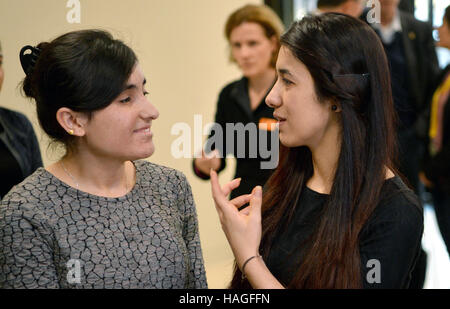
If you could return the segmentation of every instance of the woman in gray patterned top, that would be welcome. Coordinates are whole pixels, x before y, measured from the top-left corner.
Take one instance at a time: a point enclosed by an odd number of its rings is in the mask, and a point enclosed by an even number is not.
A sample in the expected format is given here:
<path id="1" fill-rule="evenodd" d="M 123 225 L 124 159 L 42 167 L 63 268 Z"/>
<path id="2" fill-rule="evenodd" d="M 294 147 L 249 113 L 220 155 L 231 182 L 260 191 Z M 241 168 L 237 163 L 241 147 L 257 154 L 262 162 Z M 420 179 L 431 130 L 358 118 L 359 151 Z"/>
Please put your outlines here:
<path id="1" fill-rule="evenodd" d="M 66 150 L 65 156 L 55 164 L 38 170 L 6 195 L 0 205 L 0 287 L 7 288 L 207 288 L 199 237 L 196 211 L 190 187 L 184 175 L 176 170 L 139 160 L 150 156 L 154 150 L 150 125 L 160 114 L 146 98 L 145 79 L 134 52 L 120 41 L 114 39 L 106 32 L 95 30 L 85 30 L 65 34 L 49 43 L 41 43 L 37 47 L 25 46 L 21 52 L 21 62 L 26 75 L 23 85 L 24 93 L 36 101 L 38 117 L 43 130 L 56 142 L 62 143 Z"/>

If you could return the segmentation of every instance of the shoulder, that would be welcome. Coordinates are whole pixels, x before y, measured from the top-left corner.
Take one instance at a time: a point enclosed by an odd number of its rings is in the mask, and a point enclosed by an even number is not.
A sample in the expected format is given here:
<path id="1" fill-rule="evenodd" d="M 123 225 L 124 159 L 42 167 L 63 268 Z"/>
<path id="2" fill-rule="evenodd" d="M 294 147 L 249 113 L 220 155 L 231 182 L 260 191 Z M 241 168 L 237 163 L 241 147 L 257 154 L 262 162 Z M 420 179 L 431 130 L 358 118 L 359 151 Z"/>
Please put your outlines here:
<path id="1" fill-rule="evenodd" d="M 421 235 L 423 228 L 423 208 L 419 199 L 413 191 L 407 187 L 401 179 L 397 176 L 386 181 L 383 187 L 381 194 L 382 197 L 370 218 L 368 222 L 370 226 L 384 226 L 399 230 L 408 231 L 412 234 L 416 232 Z"/>
<path id="2" fill-rule="evenodd" d="M 0 108 L 0 115 L 1 115 L 3 119 L 7 120 L 8 122 L 13 124 L 18 123 L 22 124 L 24 123 L 28 124 L 29 122 L 28 118 L 22 113 L 5 108 Z"/>
<path id="3" fill-rule="evenodd" d="M 157 187 L 157 188 L 171 191 L 174 193 L 180 193 L 180 189 L 184 189 L 189 186 L 189 184 L 186 177 L 181 171 L 168 167 L 143 160 L 139 160 L 134 162 L 137 170 L 141 173 L 141 182 Z"/>
<path id="4" fill-rule="evenodd" d="M 244 88 L 247 83 L 247 79 L 244 77 L 240 78 L 242 79 L 232 81 L 225 86 L 224 86 L 220 92 L 219 97 L 221 98 L 225 97 L 229 97 L 231 95 L 236 91 L 241 91 L 239 90 Z"/>
<path id="5" fill-rule="evenodd" d="M 143 190 L 145 191 L 149 190 L 154 197 L 164 203 L 164 201 L 171 201 L 176 204 L 181 213 L 187 213 L 188 208 L 192 208 L 194 204 L 191 187 L 186 177 L 182 172 L 172 168 L 160 165 L 143 160 L 139 160 L 134 162 L 137 169 L 141 175 L 140 184 Z"/>
<path id="6" fill-rule="evenodd" d="M 41 221 L 44 219 L 46 211 L 47 200 L 49 200 L 47 189 L 51 182 L 49 178 L 45 176 L 45 171 L 43 168 L 39 168 L 31 175 L 19 184 L 13 187 L 11 191 L 2 199 L 0 206 L 0 221 L 10 221 L 17 217 L 24 218 L 30 221 Z"/>
<path id="7" fill-rule="evenodd" d="M 430 23 L 419 20 L 415 18 L 412 14 L 405 12 L 400 11 L 399 14 L 400 14 L 400 18 L 402 22 L 402 25 L 405 25 L 412 29 L 411 30 L 421 31 L 426 32 L 431 32 L 432 30 L 432 26 Z"/>
<path id="8" fill-rule="evenodd" d="M 44 168 L 39 168 L 32 174 L 26 178 L 20 183 L 13 187 L 9 193 L 3 198 L 2 202 L 4 201 L 16 203 L 38 202 L 41 197 L 42 197 L 42 193 L 46 193 L 49 184 L 50 186 L 51 180 Z"/>

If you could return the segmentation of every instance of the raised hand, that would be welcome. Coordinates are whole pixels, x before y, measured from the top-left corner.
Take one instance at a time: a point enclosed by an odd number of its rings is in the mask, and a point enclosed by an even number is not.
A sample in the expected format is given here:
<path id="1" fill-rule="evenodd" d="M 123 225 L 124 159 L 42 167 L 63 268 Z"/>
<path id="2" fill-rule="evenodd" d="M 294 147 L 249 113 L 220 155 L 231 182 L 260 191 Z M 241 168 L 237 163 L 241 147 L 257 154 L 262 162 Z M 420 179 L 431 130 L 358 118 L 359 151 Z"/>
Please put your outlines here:
<path id="1" fill-rule="evenodd" d="M 240 184 L 241 179 L 236 179 L 228 183 L 221 187 L 219 183 L 217 173 L 211 169 L 210 173 L 211 179 L 212 193 L 217 211 L 221 222 L 222 228 L 226 236 L 234 254 L 237 263 L 240 269 L 247 259 L 258 254 L 262 231 L 261 220 L 262 187 L 258 186 L 254 188 L 251 194 L 243 195 L 236 198 L 230 201 L 227 197 L 231 191 L 237 188 Z M 250 202 L 250 206 L 240 211 L 237 209 Z"/>

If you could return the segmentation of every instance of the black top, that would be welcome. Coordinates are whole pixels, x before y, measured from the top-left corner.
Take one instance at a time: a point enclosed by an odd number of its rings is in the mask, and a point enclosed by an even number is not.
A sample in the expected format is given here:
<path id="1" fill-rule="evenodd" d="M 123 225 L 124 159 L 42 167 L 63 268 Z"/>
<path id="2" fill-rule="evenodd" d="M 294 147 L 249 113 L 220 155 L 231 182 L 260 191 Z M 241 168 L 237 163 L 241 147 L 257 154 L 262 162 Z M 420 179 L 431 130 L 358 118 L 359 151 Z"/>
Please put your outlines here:
<path id="1" fill-rule="evenodd" d="M 0 199 L 8 193 L 12 187 L 22 181 L 22 172 L 19 165 L 17 161 L 6 146 L 4 142 L 0 138 Z M 0 123 L 0 135 L 5 131 Z"/>
<path id="2" fill-rule="evenodd" d="M 221 126 L 223 131 L 223 140 L 222 147 L 212 143 L 210 149 L 218 149 L 223 157 L 219 172 L 225 168 L 226 164 L 225 157 L 229 154 L 233 154 L 237 161 L 235 178 L 242 178 L 241 186 L 231 193 L 231 198 L 244 194 L 250 193 L 255 186 L 259 185 L 263 186 L 271 174 L 274 169 L 261 168 L 261 163 L 265 162 L 270 165 L 269 162 L 274 159 L 274 153 L 276 153 L 278 159 L 278 148 L 279 144 L 278 135 L 273 135 L 273 131 L 264 131 L 258 128 L 260 123 L 267 119 L 277 122 L 273 117 L 273 110 L 265 103 L 265 99 L 272 87 L 268 91 L 256 109 L 252 111 L 249 97 L 248 86 L 248 79 L 244 77 L 227 85 L 220 93 L 215 118 L 215 122 Z M 231 124 L 233 125 L 240 124 L 247 129 L 249 124 L 254 126 L 256 134 L 251 134 L 246 132 L 244 142 L 239 150 L 238 146 L 239 138 L 244 136 L 234 133 L 234 143 L 232 144 L 230 134 L 227 135 L 226 124 Z M 203 179 L 209 179 L 209 175 L 202 174 L 194 169 L 196 175 Z M 267 138 L 265 145 L 260 143 L 260 138 Z M 256 152 L 250 152 L 252 143 Z M 245 148 L 244 155 L 237 153 Z M 211 132 L 210 138 L 215 136 L 215 132 Z M 275 146 L 277 150 L 270 150 Z M 278 164 L 277 159 L 274 168 Z M 265 154 L 263 150 L 267 150 Z"/>
<path id="3" fill-rule="evenodd" d="M 361 260 L 362 280 L 364 288 L 408 288 L 410 280 L 410 275 L 420 251 L 421 241 L 423 230 L 423 219 L 422 208 L 417 197 L 397 176 L 386 181 L 381 192 L 382 199 L 378 204 L 370 218 L 361 231 L 359 245 Z M 329 195 L 317 193 L 305 186 L 300 197 L 291 222 L 283 229 L 279 229 L 266 263 L 271 272 L 283 285 L 287 286 L 293 277 L 305 252 L 303 242 L 309 238 L 318 223 L 320 213 Z M 366 279 L 369 271 L 375 270 L 375 264 L 368 265 L 368 261 L 375 259 L 379 261 L 380 269 L 380 283 L 369 283 Z"/>
<path id="4" fill-rule="evenodd" d="M 439 71 L 439 66 L 434 41 L 432 34 L 433 29 L 431 24 L 417 20 L 413 15 L 405 12 L 399 11 L 399 15 L 402 29 L 401 33 L 403 50 L 405 58 L 404 59 L 407 69 L 407 85 L 408 97 L 413 101 L 411 106 L 414 106 L 417 118 L 413 125 L 419 137 L 426 139 L 428 115 L 427 110 L 434 90 L 433 87 L 437 75 Z M 395 80 L 403 72 L 392 72 L 397 68 L 391 67 L 391 74 Z M 366 20 L 367 14 L 370 10 L 369 9 L 363 14 L 362 18 Z M 395 92 L 394 102 L 400 99 Z M 370 27 L 374 25 L 369 23 Z M 398 102 L 394 103 L 398 106 Z"/>

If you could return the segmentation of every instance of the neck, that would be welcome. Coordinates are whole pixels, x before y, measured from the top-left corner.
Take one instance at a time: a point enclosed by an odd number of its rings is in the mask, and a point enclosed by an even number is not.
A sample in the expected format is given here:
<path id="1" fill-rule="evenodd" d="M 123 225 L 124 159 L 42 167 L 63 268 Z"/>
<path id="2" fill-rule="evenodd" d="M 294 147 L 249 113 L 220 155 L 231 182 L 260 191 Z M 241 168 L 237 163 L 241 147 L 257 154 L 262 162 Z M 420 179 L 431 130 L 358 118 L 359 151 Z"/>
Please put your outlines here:
<path id="1" fill-rule="evenodd" d="M 248 78 L 249 82 L 249 88 L 256 92 L 260 92 L 267 91 L 268 89 L 273 83 L 275 79 L 276 75 L 275 69 L 271 67 L 262 73 L 258 75 L 254 76 Z"/>
<path id="2" fill-rule="evenodd" d="M 130 171 L 130 161 L 126 161 L 104 157 L 96 156 L 89 153 L 82 153 L 78 152 L 65 156 L 61 161 L 61 166 L 65 167 L 67 171 L 63 172 L 71 175 L 64 175 L 65 180 L 69 176 L 69 181 L 71 185 L 78 185 L 80 190 L 96 195 L 108 197 L 117 197 L 125 195 L 132 187 L 135 181 L 133 174 Z"/>
<path id="3" fill-rule="evenodd" d="M 317 192 L 325 194 L 329 194 L 331 191 L 338 162 L 340 153 L 341 142 L 335 142 L 337 141 L 341 141 L 340 129 L 336 123 L 334 126 L 327 131 L 321 140 L 320 144 L 310 147 L 312 154 L 313 168 L 314 170 L 313 175 L 307 183 L 309 188 Z"/>

